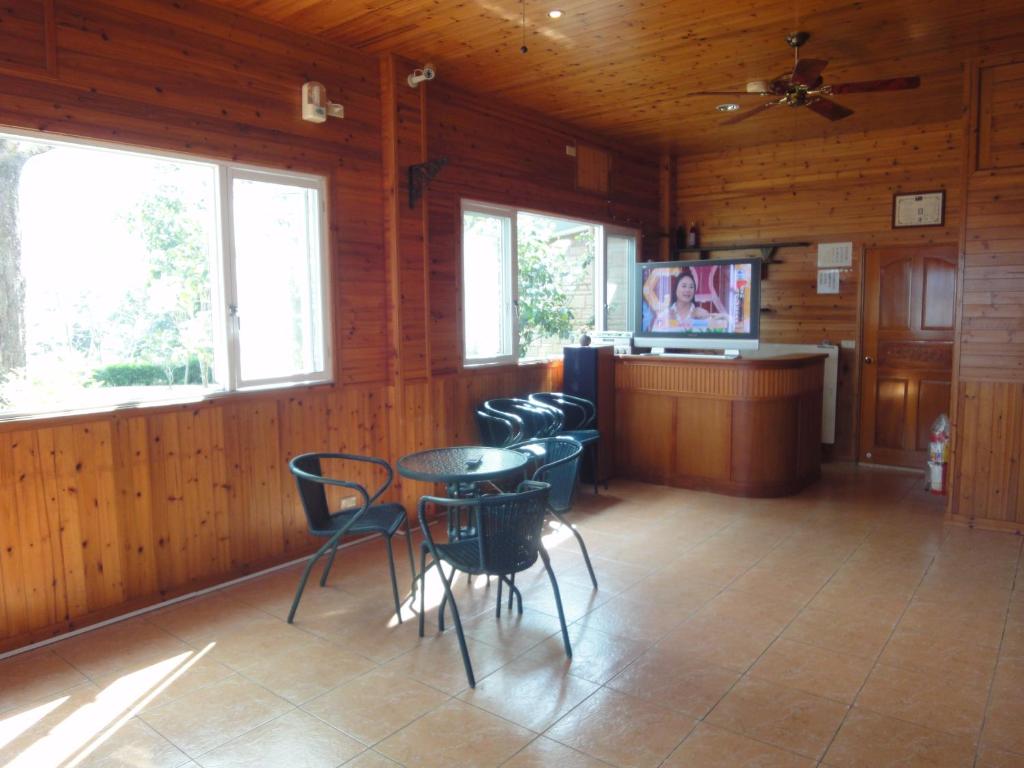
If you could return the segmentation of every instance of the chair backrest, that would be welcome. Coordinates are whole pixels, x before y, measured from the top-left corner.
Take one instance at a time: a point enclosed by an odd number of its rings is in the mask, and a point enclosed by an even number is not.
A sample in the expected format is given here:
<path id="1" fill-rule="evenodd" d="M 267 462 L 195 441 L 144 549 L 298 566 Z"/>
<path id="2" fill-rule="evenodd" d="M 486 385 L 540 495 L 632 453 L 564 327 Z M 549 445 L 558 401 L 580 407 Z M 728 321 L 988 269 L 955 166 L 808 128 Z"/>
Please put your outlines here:
<path id="1" fill-rule="evenodd" d="M 523 423 L 523 429 L 518 439 L 528 439 L 553 435 L 560 431 L 562 421 L 560 412 L 551 408 L 519 398 L 495 398 L 485 402 L 482 409 L 499 417 L 515 416 Z"/>
<path id="2" fill-rule="evenodd" d="M 393 472 L 387 462 L 381 459 L 351 454 L 319 452 L 298 455 L 289 461 L 289 468 L 296 480 L 298 490 L 310 531 L 315 532 L 329 530 L 332 516 L 326 495 L 326 486 L 342 487 L 354 491 L 359 496 L 361 503 L 352 516 L 353 522 L 386 491 L 393 479 Z M 372 464 L 385 470 L 386 480 L 371 496 L 360 483 L 324 476 L 322 465 L 323 460 L 336 460 Z"/>
<path id="3" fill-rule="evenodd" d="M 596 420 L 596 408 L 593 402 L 584 398 L 557 392 L 540 392 L 529 395 L 530 401 L 559 409 L 564 415 L 562 430 L 575 430 L 591 428 Z"/>
<path id="4" fill-rule="evenodd" d="M 548 504 L 554 510 L 561 513 L 571 509 L 576 491 L 582 445 L 577 441 L 569 437 L 548 437 L 523 442 L 511 447 L 525 453 L 532 458 L 534 467 L 531 476 L 532 480 L 547 483 L 551 487 L 548 498 Z"/>
<path id="5" fill-rule="evenodd" d="M 426 496 L 420 499 L 419 519 L 430 546 L 433 547 L 432 533 L 424 514 L 428 504 L 443 508 L 457 508 L 461 513 L 469 512 L 478 533 L 475 539 L 478 549 L 481 572 L 494 575 L 506 575 L 527 570 L 536 562 L 542 541 L 543 525 L 547 510 L 548 484 L 534 481 L 523 481 L 515 493 L 505 493 L 483 496 L 468 500 Z"/>
<path id="6" fill-rule="evenodd" d="M 479 408 L 474 412 L 482 445 L 494 447 L 504 447 L 521 440 L 524 429 L 523 421 L 517 416 L 512 414 L 507 414 L 500 416 L 494 412 L 489 412 Z"/>

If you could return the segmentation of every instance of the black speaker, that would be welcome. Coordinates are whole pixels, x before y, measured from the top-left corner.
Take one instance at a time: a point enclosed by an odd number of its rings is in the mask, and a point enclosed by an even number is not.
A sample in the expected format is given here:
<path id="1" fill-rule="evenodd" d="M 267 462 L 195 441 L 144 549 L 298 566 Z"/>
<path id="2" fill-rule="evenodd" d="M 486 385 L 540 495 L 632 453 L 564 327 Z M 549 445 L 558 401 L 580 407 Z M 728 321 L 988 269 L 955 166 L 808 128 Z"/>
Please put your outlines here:
<path id="1" fill-rule="evenodd" d="M 597 415 L 595 427 L 602 437 L 595 451 L 585 451 L 580 474 L 586 482 L 607 482 L 614 468 L 614 358 L 612 345 L 593 347 L 565 347 L 563 361 L 563 391 L 567 394 L 584 398 L 594 403 Z"/>

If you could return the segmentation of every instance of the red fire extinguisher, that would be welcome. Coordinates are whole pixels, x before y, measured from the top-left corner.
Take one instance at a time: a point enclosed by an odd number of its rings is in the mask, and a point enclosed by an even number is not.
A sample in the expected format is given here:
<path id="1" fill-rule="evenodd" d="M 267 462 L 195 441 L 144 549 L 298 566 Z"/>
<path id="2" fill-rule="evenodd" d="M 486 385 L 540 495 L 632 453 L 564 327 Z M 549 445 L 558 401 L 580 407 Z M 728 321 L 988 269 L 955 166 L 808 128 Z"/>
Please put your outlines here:
<path id="1" fill-rule="evenodd" d="M 947 472 L 949 452 L 950 428 L 950 423 L 947 415 L 943 413 L 935 420 L 931 426 L 928 467 L 928 483 L 930 491 L 934 494 L 945 495 L 947 491 Z"/>

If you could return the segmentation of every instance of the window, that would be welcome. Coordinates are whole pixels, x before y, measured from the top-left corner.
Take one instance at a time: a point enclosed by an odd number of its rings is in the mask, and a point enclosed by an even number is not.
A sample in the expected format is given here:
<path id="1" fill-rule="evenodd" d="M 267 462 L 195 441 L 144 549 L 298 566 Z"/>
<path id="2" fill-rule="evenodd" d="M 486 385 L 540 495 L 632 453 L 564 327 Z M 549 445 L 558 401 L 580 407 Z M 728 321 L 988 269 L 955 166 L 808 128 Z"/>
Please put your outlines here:
<path id="1" fill-rule="evenodd" d="M 630 322 L 630 287 L 637 242 L 637 232 L 579 220 L 473 202 L 463 201 L 463 279 L 464 361 L 470 365 L 513 362 L 518 359 L 541 359 L 560 356 L 564 345 L 575 342 L 583 330 L 628 330 Z"/>
<path id="2" fill-rule="evenodd" d="M 135 403 L 187 399 L 252 387 L 328 380 L 330 368 L 325 232 L 325 180 L 317 177 L 0 133 L 0 336 L 0 418 L 103 408 Z"/>

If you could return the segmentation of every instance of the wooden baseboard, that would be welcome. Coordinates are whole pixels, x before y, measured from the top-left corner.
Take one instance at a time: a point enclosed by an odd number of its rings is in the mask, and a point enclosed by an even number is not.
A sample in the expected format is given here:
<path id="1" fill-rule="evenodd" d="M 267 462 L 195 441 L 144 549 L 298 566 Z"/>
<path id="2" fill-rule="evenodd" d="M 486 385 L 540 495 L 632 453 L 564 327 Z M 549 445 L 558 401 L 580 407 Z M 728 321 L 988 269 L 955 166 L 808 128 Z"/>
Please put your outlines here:
<path id="1" fill-rule="evenodd" d="M 957 514 L 947 514 L 946 519 L 949 523 L 979 530 L 991 531 L 1024 535 L 1024 523 L 1013 521 L 1008 521 L 979 518 Z"/>

